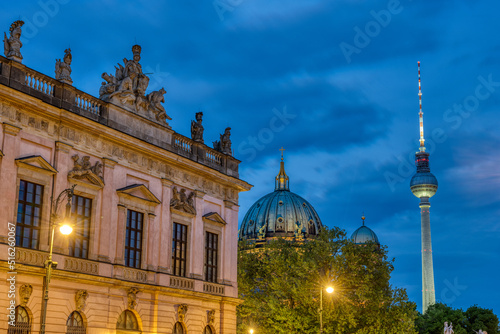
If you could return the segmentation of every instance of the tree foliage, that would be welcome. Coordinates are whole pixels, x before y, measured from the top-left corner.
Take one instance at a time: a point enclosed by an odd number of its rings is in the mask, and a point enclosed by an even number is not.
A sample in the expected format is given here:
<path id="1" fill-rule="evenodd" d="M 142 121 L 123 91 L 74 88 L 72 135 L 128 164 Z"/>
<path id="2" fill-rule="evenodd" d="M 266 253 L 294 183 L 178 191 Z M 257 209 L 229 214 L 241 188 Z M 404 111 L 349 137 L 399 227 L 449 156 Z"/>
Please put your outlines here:
<path id="1" fill-rule="evenodd" d="M 455 334 L 472 334 L 477 333 L 480 329 L 490 334 L 495 334 L 499 333 L 499 322 L 498 317 L 494 314 L 492 310 L 481 308 L 476 305 L 469 307 L 465 312 L 460 309 L 455 309 L 442 303 L 438 303 L 429 307 L 425 314 L 420 314 L 416 322 L 417 327 L 419 334 L 443 334 L 444 322 L 452 323 Z"/>
<path id="2" fill-rule="evenodd" d="M 319 323 L 320 291 L 323 291 L 323 315 L 324 333 L 355 333 L 366 334 L 415 333 L 414 322 L 417 315 L 415 303 L 409 302 L 404 289 L 393 288 L 388 282 L 393 268 L 393 260 L 388 260 L 386 249 L 379 249 L 374 243 L 363 246 L 356 245 L 346 238 L 344 232 L 337 228 L 331 229 L 323 228 L 316 240 L 300 243 L 296 243 L 281 239 L 272 242 L 261 248 L 253 248 L 247 244 L 242 244 L 239 253 L 238 276 L 238 285 L 240 297 L 244 301 L 238 308 L 238 333 L 248 333 L 249 328 L 254 328 L 256 333 L 319 333 Z M 335 290 L 330 296 L 324 289 L 331 284 Z"/>

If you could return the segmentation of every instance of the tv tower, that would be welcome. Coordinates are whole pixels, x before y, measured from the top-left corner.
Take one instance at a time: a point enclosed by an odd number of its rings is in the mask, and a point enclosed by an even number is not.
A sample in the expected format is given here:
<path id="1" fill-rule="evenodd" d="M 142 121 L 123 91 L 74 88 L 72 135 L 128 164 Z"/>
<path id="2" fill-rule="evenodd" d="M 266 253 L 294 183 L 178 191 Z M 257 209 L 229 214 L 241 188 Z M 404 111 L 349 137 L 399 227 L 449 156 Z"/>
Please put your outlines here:
<path id="1" fill-rule="evenodd" d="M 410 184 L 410 188 L 413 194 L 420 199 L 421 219 L 422 264 L 422 287 L 423 313 L 425 313 L 430 305 L 435 304 L 435 294 L 431 238 L 430 219 L 429 211 L 430 205 L 429 198 L 433 196 L 436 192 L 438 187 L 438 183 L 436 177 L 430 172 L 429 161 L 429 153 L 425 152 L 422 104 L 421 96 L 420 63 L 418 61 L 419 105 L 420 143 L 419 151 L 415 155 L 416 173 L 412 178 Z"/>

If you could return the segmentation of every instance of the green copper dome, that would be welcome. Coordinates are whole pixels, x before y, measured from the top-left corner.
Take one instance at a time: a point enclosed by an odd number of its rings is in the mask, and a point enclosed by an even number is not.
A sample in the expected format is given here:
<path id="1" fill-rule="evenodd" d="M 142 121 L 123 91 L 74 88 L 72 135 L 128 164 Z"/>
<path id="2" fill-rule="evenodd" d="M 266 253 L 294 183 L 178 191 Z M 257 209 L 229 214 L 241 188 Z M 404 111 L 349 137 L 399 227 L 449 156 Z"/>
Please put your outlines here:
<path id="1" fill-rule="evenodd" d="M 259 240 L 263 241 L 270 238 L 279 237 L 293 238 L 300 239 L 312 237 L 317 235 L 322 226 L 321 220 L 315 210 L 310 203 L 300 196 L 294 193 L 289 190 L 289 179 L 284 170 L 284 162 L 282 156 L 280 171 L 275 180 L 275 191 L 266 195 L 261 198 L 249 209 L 244 218 L 239 233 L 239 240 Z"/>

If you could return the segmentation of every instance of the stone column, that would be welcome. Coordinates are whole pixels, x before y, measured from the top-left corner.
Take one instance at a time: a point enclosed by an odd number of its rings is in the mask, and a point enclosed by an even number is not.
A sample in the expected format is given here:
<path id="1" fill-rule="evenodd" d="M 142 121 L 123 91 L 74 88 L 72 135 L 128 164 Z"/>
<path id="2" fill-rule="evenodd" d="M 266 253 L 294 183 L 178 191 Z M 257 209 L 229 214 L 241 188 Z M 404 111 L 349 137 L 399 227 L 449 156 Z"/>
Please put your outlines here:
<path id="1" fill-rule="evenodd" d="M 103 158 L 103 180 L 105 185 L 102 190 L 101 207 L 101 211 L 95 214 L 100 214 L 100 228 L 99 233 L 96 233 L 97 239 L 95 242 L 99 244 L 98 255 L 97 257 L 99 261 L 110 262 L 111 258 L 115 257 L 115 250 L 117 234 L 115 229 L 118 218 L 117 210 L 111 209 L 116 207 L 116 188 L 114 184 L 114 168 L 117 162 L 107 158 Z"/>
<path id="2" fill-rule="evenodd" d="M 118 204 L 118 214 L 116 226 L 117 226 L 116 235 L 116 249 L 115 254 L 114 263 L 124 265 L 124 255 L 125 239 L 126 229 L 127 209 L 124 205 Z"/>
<path id="3" fill-rule="evenodd" d="M 20 150 L 20 137 L 18 135 L 22 128 L 6 123 L 3 123 L 3 145 L 2 149 L 3 155 L 0 159 L 1 166 L 0 181 L 0 192 L 2 195 L 2 199 L 0 203 L 1 220 L 0 221 L 0 242 L 7 242 L 8 228 L 8 223 L 16 224 L 16 211 L 17 205 L 16 201 L 18 188 L 17 187 L 17 168 L 15 162 L 17 155 Z"/>
<path id="4" fill-rule="evenodd" d="M 190 260 L 191 268 L 190 272 L 192 273 L 193 278 L 199 279 L 203 279 L 204 267 L 204 251 L 205 243 L 204 228 L 204 224 L 202 219 L 204 207 L 204 199 L 205 193 L 200 190 L 195 190 L 195 201 L 196 215 L 194 219 L 192 227 L 191 242 L 188 246 L 191 250 L 190 254 L 191 258 Z"/>
<path id="5" fill-rule="evenodd" d="M 158 267 L 158 271 L 166 273 L 170 273 L 171 269 L 171 260 L 172 256 L 171 252 L 172 236 L 173 229 L 170 212 L 170 202 L 172 195 L 172 188 L 173 182 L 165 178 L 161 178 L 162 186 L 162 199 L 160 217 L 158 225 L 159 227 L 157 237 L 159 241 L 159 245 L 157 249 L 159 260 Z"/>

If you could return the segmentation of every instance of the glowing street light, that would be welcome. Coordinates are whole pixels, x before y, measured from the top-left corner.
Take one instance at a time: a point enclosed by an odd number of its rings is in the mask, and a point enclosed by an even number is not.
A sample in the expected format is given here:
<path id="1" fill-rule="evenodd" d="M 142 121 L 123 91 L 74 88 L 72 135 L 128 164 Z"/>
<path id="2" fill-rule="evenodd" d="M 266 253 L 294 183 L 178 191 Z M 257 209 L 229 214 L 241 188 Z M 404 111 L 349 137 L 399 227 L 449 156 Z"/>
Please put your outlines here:
<path id="1" fill-rule="evenodd" d="M 249 331 L 250 334 L 253 334 L 254 332 L 253 328 L 252 330 L 251 328 Z"/>
<path id="2" fill-rule="evenodd" d="M 50 232 L 51 234 L 49 248 L 49 255 L 45 263 L 46 273 L 44 280 L 44 291 L 42 305 L 41 317 L 40 334 L 45 334 L 46 316 L 48 301 L 49 285 L 52 272 L 57 266 L 57 262 L 52 261 L 53 244 L 54 240 L 55 229 L 58 225 L 60 232 L 64 235 L 69 235 L 73 229 L 69 224 L 68 220 L 70 219 L 71 211 L 71 202 L 75 185 L 62 191 L 53 203 L 53 209 L 50 217 L 49 226 Z M 59 206 L 66 196 L 67 200 L 65 218 L 61 219 L 58 214 Z"/>
<path id="3" fill-rule="evenodd" d="M 323 290 L 324 286 L 321 286 L 320 293 L 320 307 L 319 311 L 320 321 L 320 333 L 323 333 L 323 323 L 322 319 L 323 305 L 323 300 L 322 296 L 323 294 Z M 327 287 L 326 288 L 326 292 L 330 294 L 334 292 L 334 288 L 330 286 L 329 286 Z"/>

